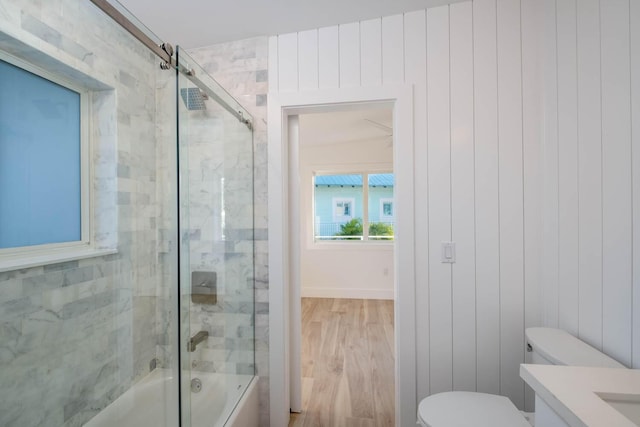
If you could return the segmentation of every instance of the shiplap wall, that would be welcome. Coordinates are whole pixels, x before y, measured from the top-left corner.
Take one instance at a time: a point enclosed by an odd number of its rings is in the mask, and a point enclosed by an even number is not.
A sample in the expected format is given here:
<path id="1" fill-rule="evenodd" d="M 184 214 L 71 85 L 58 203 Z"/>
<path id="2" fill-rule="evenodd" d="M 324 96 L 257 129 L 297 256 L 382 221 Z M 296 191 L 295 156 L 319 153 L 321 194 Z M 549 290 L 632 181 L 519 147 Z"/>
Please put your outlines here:
<path id="1" fill-rule="evenodd" d="M 546 40 L 545 44 L 546 128 L 544 201 L 545 279 L 543 283 L 543 316 L 545 324 L 566 329 L 628 366 L 640 367 L 640 0 L 556 0 L 545 3 Z"/>
<path id="2" fill-rule="evenodd" d="M 431 393 L 454 389 L 506 394 L 521 408 L 525 401 L 525 387 L 518 374 L 519 364 L 525 360 L 524 327 L 540 324 L 539 293 L 542 227 L 541 195 L 543 71 L 540 59 L 544 37 L 540 29 L 543 13 L 539 0 L 476 0 L 388 17 L 270 37 L 269 92 L 287 92 L 358 86 L 369 87 L 395 83 L 414 84 L 415 159 L 402 159 L 415 162 L 416 278 L 418 400 Z M 441 242 L 454 240 L 457 245 L 457 261 L 454 265 L 440 263 Z"/>

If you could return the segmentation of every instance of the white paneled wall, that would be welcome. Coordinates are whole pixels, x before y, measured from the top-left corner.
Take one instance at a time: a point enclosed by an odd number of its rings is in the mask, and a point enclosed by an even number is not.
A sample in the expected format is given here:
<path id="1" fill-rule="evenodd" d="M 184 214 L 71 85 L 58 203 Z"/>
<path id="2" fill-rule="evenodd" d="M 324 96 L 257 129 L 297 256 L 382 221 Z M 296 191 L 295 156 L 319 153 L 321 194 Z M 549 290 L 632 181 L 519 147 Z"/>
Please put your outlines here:
<path id="1" fill-rule="evenodd" d="M 566 119 L 558 123 L 558 157 L 558 214 L 560 226 L 558 238 L 563 244 L 558 247 L 558 282 L 563 284 L 558 289 L 559 302 L 558 307 L 558 316 L 559 326 L 575 335 L 578 333 L 578 316 L 579 300 L 571 296 L 578 295 L 579 247 L 579 223 L 573 219 L 578 217 L 578 131 L 577 91 L 576 68 L 577 64 L 576 39 L 577 22 L 575 14 L 570 13 L 575 10 L 576 0 L 570 1 L 562 1 L 557 4 L 557 83 L 558 115 Z"/>
<path id="2" fill-rule="evenodd" d="M 575 4 L 576 26 L 576 59 L 575 72 L 580 69 L 580 77 L 574 76 L 581 102 L 574 101 L 578 108 L 577 117 L 577 135 L 580 142 L 577 156 L 578 174 L 578 208 L 579 216 L 577 221 L 579 229 L 578 242 L 578 273 L 579 293 L 576 299 L 578 303 L 578 331 L 582 339 L 601 349 L 602 343 L 602 187 L 601 138 L 600 38 L 599 0 L 586 0 Z"/>
<path id="3" fill-rule="evenodd" d="M 416 272 L 417 358 L 418 399 L 432 393 L 448 390 L 473 390 L 507 394 L 520 407 L 524 407 L 525 387 L 518 374 L 519 364 L 525 360 L 524 327 L 541 323 L 539 288 L 542 236 L 542 192 L 543 86 L 541 58 L 543 33 L 540 27 L 543 14 L 539 0 L 477 0 L 355 23 L 272 37 L 270 41 L 270 92 L 286 92 L 357 86 L 368 87 L 400 83 L 414 85 L 415 189 Z M 440 263 L 441 242 L 454 240 L 457 245 L 457 261 L 454 265 Z M 567 181 L 567 191 L 577 186 Z M 544 185 L 557 184 L 557 178 Z"/>
<path id="4" fill-rule="evenodd" d="M 450 90 L 451 164 L 451 224 L 456 226 L 451 228 L 451 239 L 456 242 L 456 254 L 459 260 L 452 270 L 452 363 L 453 388 L 463 390 L 476 390 L 476 380 L 475 339 L 476 334 L 475 315 L 475 208 L 473 198 L 466 196 L 474 193 L 474 104 L 468 100 L 473 99 L 473 11 L 471 3 L 463 3 L 450 6 Z"/>
<path id="5" fill-rule="evenodd" d="M 512 379 L 523 360 L 524 336 L 524 270 L 523 153 L 522 123 L 523 119 L 521 29 L 521 13 L 519 1 L 497 1 L 498 114 L 498 132 L 499 154 L 498 158 L 500 222 L 499 234 L 500 258 L 500 305 L 501 331 L 500 340 L 501 380 L 500 387 L 501 393 L 506 395 L 519 404 L 523 401 L 524 389 L 520 384 Z"/>
<path id="6" fill-rule="evenodd" d="M 475 170 L 475 202 L 476 224 L 475 236 L 476 262 L 476 328 L 477 390 L 489 393 L 500 393 L 500 332 L 501 328 L 500 299 L 499 219 L 499 174 L 498 161 L 499 143 L 498 139 L 497 52 L 497 17 L 496 2 L 492 0 L 473 1 L 474 55 Z"/>
<path id="7" fill-rule="evenodd" d="M 540 323 L 541 315 L 541 306 L 540 301 L 542 273 L 541 269 L 542 211 L 542 152 L 539 145 L 543 137 L 543 113 L 540 103 L 539 91 L 544 79 L 544 70 L 542 62 L 544 44 L 539 42 L 542 38 L 540 34 L 543 8 L 536 1 L 526 1 L 521 3 L 521 16 L 530 18 L 521 20 L 522 42 L 522 85 L 523 119 L 522 123 L 523 151 L 523 174 L 524 247 L 524 296 L 526 303 L 524 309 L 524 326 L 532 326 Z M 525 387 L 525 407 L 530 411 L 534 393 L 529 387 Z"/>
<path id="8" fill-rule="evenodd" d="M 603 249 L 603 293 L 602 297 L 603 309 L 603 349 L 625 364 L 631 364 L 631 312 L 632 266 L 631 262 L 632 236 L 630 232 L 632 220 L 631 165 L 630 77 L 629 22 L 629 1 L 610 0 L 601 2 L 600 12 L 601 32 L 602 139 Z"/>
<path id="9" fill-rule="evenodd" d="M 451 265 L 441 263 L 441 242 L 451 240 L 451 152 L 450 127 L 449 40 L 449 6 L 430 10 L 427 14 L 427 142 L 427 174 L 428 189 L 427 193 L 429 210 L 427 215 L 429 228 L 428 251 L 429 276 L 426 281 L 429 287 L 429 302 L 430 327 L 428 331 L 430 338 L 430 386 L 432 392 L 451 390 L 453 378 L 453 340 L 452 269 Z"/>
<path id="10" fill-rule="evenodd" d="M 640 97 L 640 2 L 633 0 L 547 0 L 545 19 L 548 25 L 545 110 L 547 118 L 544 173 L 545 177 L 545 247 L 547 251 L 543 266 L 548 269 L 544 295 L 545 323 L 565 328 L 628 366 L 640 367 L 640 260 L 639 253 L 640 183 L 640 138 Z"/>

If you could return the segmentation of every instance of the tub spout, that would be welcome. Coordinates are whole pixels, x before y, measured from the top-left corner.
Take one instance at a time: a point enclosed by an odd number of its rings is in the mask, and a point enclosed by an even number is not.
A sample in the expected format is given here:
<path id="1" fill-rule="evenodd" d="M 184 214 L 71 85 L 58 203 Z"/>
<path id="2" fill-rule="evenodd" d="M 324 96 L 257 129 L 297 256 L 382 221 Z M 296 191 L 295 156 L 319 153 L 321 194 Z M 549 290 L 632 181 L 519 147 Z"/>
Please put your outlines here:
<path id="1" fill-rule="evenodd" d="M 193 353 L 196 349 L 197 345 L 203 341 L 208 338 L 209 335 L 208 331 L 199 331 L 197 334 L 190 338 L 188 345 L 188 351 Z"/>

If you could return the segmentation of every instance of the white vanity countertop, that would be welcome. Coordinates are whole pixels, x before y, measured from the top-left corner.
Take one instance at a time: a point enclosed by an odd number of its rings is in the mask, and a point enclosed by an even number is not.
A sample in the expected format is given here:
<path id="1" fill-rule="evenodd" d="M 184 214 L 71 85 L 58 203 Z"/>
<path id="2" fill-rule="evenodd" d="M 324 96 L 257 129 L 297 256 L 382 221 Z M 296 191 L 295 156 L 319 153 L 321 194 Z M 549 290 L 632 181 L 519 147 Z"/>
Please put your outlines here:
<path id="1" fill-rule="evenodd" d="M 640 370 L 625 369 L 523 364 L 520 367 L 520 375 L 533 389 L 537 395 L 541 398 L 568 424 L 573 427 L 635 427 L 635 424 L 603 400 L 600 396 L 615 395 L 634 395 L 640 398 Z"/>

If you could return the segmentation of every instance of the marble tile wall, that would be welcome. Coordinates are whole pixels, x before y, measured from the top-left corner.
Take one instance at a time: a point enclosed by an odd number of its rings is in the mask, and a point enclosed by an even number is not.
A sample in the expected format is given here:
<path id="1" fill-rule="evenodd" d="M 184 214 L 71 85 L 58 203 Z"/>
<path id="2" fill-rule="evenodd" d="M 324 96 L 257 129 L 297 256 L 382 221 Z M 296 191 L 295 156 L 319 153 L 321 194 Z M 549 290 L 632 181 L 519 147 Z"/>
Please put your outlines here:
<path id="1" fill-rule="evenodd" d="M 93 90 L 92 137 L 94 148 L 94 177 L 96 236 L 99 246 L 118 249 L 116 254 L 0 273 L 0 426 L 80 426 L 147 373 L 151 359 L 159 357 L 162 365 L 161 345 L 169 341 L 168 315 L 160 316 L 162 298 L 170 298 L 168 285 L 173 273 L 172 248 L 169 237 L 172 222 L 159 216 L 166 212 L 158 202 L 159 195 L 170 194 L 171 180 L 157 181 L 158 144 L 173 144 L 174 140 L 157 140 L 156 135 L 156 95 L 169 80 L 158 72 L 158 60 L 148 51 L 89 2 L 73 0 L 13 0 L 0 3 L 0 48 L 72 79 L 79 78 Z"/>
<path id="2" fill-rule="evenodd" d="M 190 50 L 191 56 L 252 114 L 254 121 L 253 145 L 254 149 L 254 213 L 255 235 L 255 306 L 254 310 L 255 332 L 255 363 L 256 373 L 260 378 L 259 388 L 260 392 L 260 425 L 269 426 L 269 374 L 268 367 L 269 345 L 268 256 L 267 227 L 268 223 L 267 210 L 268 206 L 267 181 L 267 107 L 266 100 L 268 89 L 267 67 L 268 63 L 268 40 L 265 36 L 250 39 L 221 44 Z"/>
<path id="3" fill-rule="evenodd" d="M 157 290 L 158 304 L 156 310 L 156 320 L 158 324 L 157 356 L 163 368 L 177 368 L 177 348 L 175 348 L 178 315 L 176 309 L 178 294 L 177 280 L 178 260 L 176 256 L 178 231 L 177 216 L 177 148 L 175 137 L 177 132 L 176 109 L 176 86 L 175 71 L 165 71 L 159 70 L 156 79 L 156 137 L 158 141 L 170 141 L 170 143 L 157 143 L 156 148 L 156 166 L 158 215 L 157 219 L 158 237 L 158 261 L 161 286 Z"/>
<path id="4" fill-rule="evenodd" d="M 194 302 L 190 306 L 190 335 L 202 330 L 209 332 L 209 338 L 189 355 L 190 365 L 194 370 L 233 374 L 254 374 L 253 299 L 253 205 L 252 135 L 248 128 L 210 98 L 205 102 L 206 110 L 188 110 L 180 103 L 180 124 L 181 156 L 188 165 L 188 176 L 182 180 L 189 201 L 185 203 L 183 227 L 187 228 L 183 241 L 184 253 L 188 253 L 190 271 L 215 272 L 217 278 L 216 289 L 217 302 L 211 305 Z M 181 77 L 181 87 L 191 85 L 186 79 Z"/>

